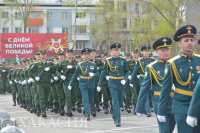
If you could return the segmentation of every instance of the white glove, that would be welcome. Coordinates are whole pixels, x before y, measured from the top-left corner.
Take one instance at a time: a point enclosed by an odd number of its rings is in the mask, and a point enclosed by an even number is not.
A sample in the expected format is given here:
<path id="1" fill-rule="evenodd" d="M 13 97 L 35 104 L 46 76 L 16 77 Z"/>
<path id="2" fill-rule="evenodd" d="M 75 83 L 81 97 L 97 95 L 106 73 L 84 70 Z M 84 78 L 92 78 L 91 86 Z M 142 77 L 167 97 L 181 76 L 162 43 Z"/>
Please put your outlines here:
<path id="1" fill-rule="evenodd" d="M 101 87 L 99 86 L 97 86 L 97 91 L 100 92 L 101 91 Z"/>
<path id="2" fill-rule="evenodd" d="M 72 88 L 72 86 L 68 86 L 68 89 L 71 90 Z"/>
<path id="3" fill-rule="evenodd" d="M 35 80 L 38 81 L 40 80 L 40 77 L 37 76 L 36 78 L 35 76 Z"/>
<path id="4" fill-rule="evenodd" d="M 46 72 L 50 70 L 50 68 L 49 67 L 45 67 L 45 69 L 44 69 Z"/>
<path id="5" fill-rule="evenodd" d="M 14 80 L 15 83 L 17 83 L 17 80 Z"/>
<path id="6" fill-rule="evenodd" d="M 121 80 L 121 84 L 124 85 L 126 84 L 126 81 L 125 80 Z"/>
<path id="7" fill-rule="evenodd" d="M 57 81 L 58 79 L 58 77 L 56 76 L 54 76 L 54 80 Z"/>
<path id="8" fill-rule="evenodd" d="M 24 80 L 24 84 L 27 84 L 27 80 Z"/>
<path id="9" fill-rule="evenodd" d="M 140 117 L 145 117 L 146 115 L 141 113 L 137 113 L 136 111 L 136 115 Z"/>
<path id="10" fill-rule="evenodd" d="M 6 70 L 2 70 L 2 72 L 6 72 Z"/>
<path id="11" fill-rule="evenodd" d="M 137 75 L 138 80 L 139 79 L 141 75 Z"/>
<path id="12" fill-rule="evenodd" d="M 167 120 L 166 121 L 166 116 L 163 116 L 157 115 L 157 118 L 159 122 L 166 122 Z"/>
<path id="13" fill-rule="evenodd" d="M 9 80 L 9 84 L 12 84 L 14 82 L 10 81 Z"/>
<path id="14" fill-rule="evenodd" d="M 66 76 L 62 75 L 60 76 L 62 80 L 66 80 Z"/>
<path id="15" fill-rule="evenodd" d="M 55 81 L 52 79 L 49 81 L 52 83 Z"/>
<path id="16" fill-rule="evenodd" d="M 129 74 L 128 79 L 131 80 L 132 78 L 131 74 L 130 76 Z"/>
<path id="17" fill-rule="evenodd" d="M 129 84 L 129 86 L 133 88 L 133 84 Z"/>
<path id="18" fill-rule="evenodd" d="M 94 73 L 90 72 L 89 75 L 91 77 L 95 76 L 94 75 Z"/>
<path id="19" fill-rule="evenodd" d="M 72 65 L 67 65 L 68 70 L 69 69 L 72 69 L 73 68 Z"/>
<path id="20" fill-rule="evenodd" d="M 28 82 L 29 85 L 31 82 L 29 78 L 27 82 Z"/>
<path id="21" fill-rule="evenodd" d="M 196 117 L 188 116 L 187 115 L 186 122 L 189 126 L 193 127 L 197 126 L 198 121 Z"/>
<path id="22" fill-rule="evenodd" d="M 34 82 L 34 79 L 33 78 L 29 78 L 30 82 Z"/>
<path id="23" fill-rule="evenodd" d="M 110 77 L 108 76 L 106 76 L 106 80 L 109 80 Z"/>
<path id="24" fill-rule="evenodd" d="M 80 79 L 78 76 L 77 78 L 78 82 Z"/>

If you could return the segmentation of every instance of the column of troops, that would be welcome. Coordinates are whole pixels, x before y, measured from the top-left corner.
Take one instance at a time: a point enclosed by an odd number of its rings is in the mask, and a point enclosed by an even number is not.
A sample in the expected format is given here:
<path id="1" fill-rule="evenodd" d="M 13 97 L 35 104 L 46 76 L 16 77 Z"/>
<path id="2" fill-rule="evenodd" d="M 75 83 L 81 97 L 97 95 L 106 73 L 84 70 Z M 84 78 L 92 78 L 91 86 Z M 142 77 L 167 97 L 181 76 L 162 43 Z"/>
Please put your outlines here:
<path id="1" fill-rule="evenodd" d="M 85 48 L 81 50 L 81 55 L 77 56 L 72 50 L 58 52 L 56 56 L 52 58 L 47 58 L 45 51 L 38 51 L 32 59 L 24 59 L 20 64 L 2 65 L 0 67 L 1 83 L 2 87 L 1 92 L 5 94 L 6 83 L 8 83 L 13 95 L 14 107 L 17 104 L 28 111 L 42 117 L 47 117 L 47 110 L 57 113 L 63 116 L 66 115 L 72 117 L 74 111 L 82 113 L 89 122 L 91 116 L 96 117 L 97 112 L 103 110 L 105 114 L 112 113 L 112 117 L 116 126 L 121 127 L 121 111 L 126 111 L 137 115 L 150 117 L 153 110 L 156 114 L 160 133 L 172 133 L 174 129 L 175 124 L 177 124 L 178 133 L 200 133 L 200 127 L 199 119 L 200 115 L 200 92 L 200 82 L 199 78 L 200 68 L 200 55 L 194 53 L 193 48 L 198 42 L 196 37 L 197 29 L 192 25 L 185 25 L 176 31 L 173 40 L 168 37 L 159 37 L 153 44 L 153 49 L 156 54 L 152 54 L 149 46 L 142 46 L 140 50 L 136 49 L 129 55 L 123 57 L 120 55 L 121 51 L 121 44 L 117 42 L 113 43 L 110 47 L 110 53 L 106 55 L 96 53 L 95 49 Z M 170 58 L 170 49 L 176 44 L 181 51 L 177 56 Z"/>

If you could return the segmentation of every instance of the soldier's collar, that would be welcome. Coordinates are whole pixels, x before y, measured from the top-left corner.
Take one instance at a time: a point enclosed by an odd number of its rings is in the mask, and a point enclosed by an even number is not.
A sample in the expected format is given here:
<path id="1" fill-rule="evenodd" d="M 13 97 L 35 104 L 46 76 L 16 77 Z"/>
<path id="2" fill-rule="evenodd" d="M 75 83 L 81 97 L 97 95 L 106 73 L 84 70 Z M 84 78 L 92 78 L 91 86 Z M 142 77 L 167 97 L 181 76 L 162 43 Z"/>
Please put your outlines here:
<path id="1" fill-rule="evenodd" d="M 167 63 L 167 59 L 166 61 L 159 59 L 158 58 L 158 62 L 163 63 Z"/>
<path id="2" fill-rule="evenodd" d="M 189 56 L 187 55 L 182 52 L 181 51 L 180 56 L 185 58 L 190 59 L 194 56 L 194 54 L 193 52 L 191 56 Z"/>

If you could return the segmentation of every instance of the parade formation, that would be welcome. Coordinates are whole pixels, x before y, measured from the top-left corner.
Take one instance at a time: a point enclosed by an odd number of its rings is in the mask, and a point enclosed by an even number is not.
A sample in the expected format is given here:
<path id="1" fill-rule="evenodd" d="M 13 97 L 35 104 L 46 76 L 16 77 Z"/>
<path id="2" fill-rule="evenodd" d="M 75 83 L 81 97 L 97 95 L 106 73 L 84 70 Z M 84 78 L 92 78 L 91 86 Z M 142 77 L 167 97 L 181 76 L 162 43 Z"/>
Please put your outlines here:
<path id="1" fill-rule="evenodd" d="M 197 30 L 195 26 L 191 25 L 186 25 L 179 28 L 174 35 L 173 39 L 169 37 L 159 37 L 152 43 L 152 47 L 156 56 L 152 54 L 150 45 L 143 45 L 140 49 L 136 48 L 130 55 L 121 56 L 121 50 L 122 44 L 115 42 L 110 45 L 110 49 L 108 54 L 101 54 L 94 49 L 88 48 L 82 49 L 79 56 L 75 51 L 68 49 L 64 51 L 59 51 L 54 57 L 48 57 L 46 50 L 38 50 L 32 58 L 23 59 L 21 63 L 3 64 L 0 65 L 0 93 L 4 94 L 11 91 L 13 99 L 13 106 L 19 106 L 36 115 L 48 119 L 47 109 L 62 116 L 75 117 L 74 112 L 82 113 L 86 120 L 89 121 L 94 117 L 98 117 L 98 112 L 103 111 L 105 115 L 111 113 L 115 127 L 121 127 L 121 111 L 125 111 L 134 115 L 141 116 L 141 121 L 143 117 L 150 117 L 155 113 L 160 133 L 173 133 L 175 129 L 175 124 L 179 133 L 200 133 L 200 104 L 199 100 L 200 92 L 200 56 L 193 51 L 194 46 L 198 45 Z M 170 50 L 177 45 L 180 53 L 172 58 Z"/>

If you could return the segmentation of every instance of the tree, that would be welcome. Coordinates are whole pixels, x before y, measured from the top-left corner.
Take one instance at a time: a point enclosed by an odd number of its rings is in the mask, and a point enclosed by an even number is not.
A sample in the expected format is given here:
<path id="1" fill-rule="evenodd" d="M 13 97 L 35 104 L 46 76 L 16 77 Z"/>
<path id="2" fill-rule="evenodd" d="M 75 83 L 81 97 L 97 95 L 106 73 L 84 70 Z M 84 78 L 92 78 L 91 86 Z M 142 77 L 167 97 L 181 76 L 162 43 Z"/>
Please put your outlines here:
<path id="1" fill-rule="evenodd" d="M 33 0 L 6 0 L 7 4 L 11 6 L 12 8 L 16 8 L 16 9 L 20 14 L 22 18 L 24 29 L 24 33 L 28 32 L 27 31 L 28 23 L 28 18 L 29 18 L 33 8 Z"/>
<path id="2" fill-rule="evenodd" d="M 138 16 L 132 24 L 132 36 L 134 41 L 134 45 L 137 46 L 143 44 L 148 44 L 152 42 L 154 40 L 162 36 L 170 36 L 172 37 L 174 33 L 179 27 L 185 23 L 186 23 L 186 7 L 188 3 L 189 2 L 196 1 L 194 0 L 189 1 L 185 0 L 165 0 L 167 1 L 159 0 L 136 0 L 133 2 L 137 3 L 140 7 L 139 15 Z"/>
<path id="3" fill-rule="evenodd" d="M 129 15 L 129 11 L 127 8 L 127 3 L 131 2 L 132 0 L 117 1 L 113 0 L 100 0 L 99 4 L 97 5 L 96 14 L 97 18 L 96 23 L 95 23 L 90 26 L 90 30 L 95 43 L 97 45 L 97 49 L 108 50 L 110 44 L 115 41 L 122 42 L 124 42 L 128 40 L 129 30 L 127 30 L 127 18 Z"/>

